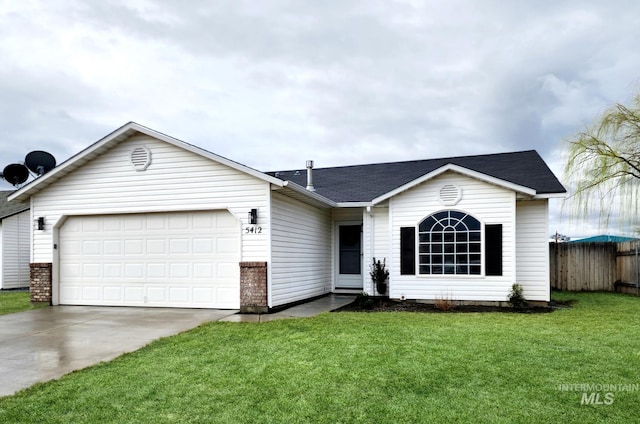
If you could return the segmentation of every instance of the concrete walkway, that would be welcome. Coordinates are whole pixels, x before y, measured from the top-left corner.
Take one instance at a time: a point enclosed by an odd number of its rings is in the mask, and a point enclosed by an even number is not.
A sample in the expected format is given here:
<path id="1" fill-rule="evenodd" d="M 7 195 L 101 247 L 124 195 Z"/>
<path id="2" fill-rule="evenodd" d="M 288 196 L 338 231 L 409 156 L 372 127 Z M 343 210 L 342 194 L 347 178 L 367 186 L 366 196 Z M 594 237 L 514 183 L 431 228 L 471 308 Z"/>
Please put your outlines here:
<path id="1" fill-rule="evenodd" d="M 331 295 L 308 303 L 296 306 L 274 314 L 250 315 L 237 314 L 236 310 L 145 308 L 71 306 L 56 306 L 0 316 L 0 396 L 7 396 L 36 383 L 58 378 L 67 373 L 118 357 L 124 353 L 135 351 L 156 339 L 173 335 L 196 327 L 209 321 L 262 322 L 277 319 L 314 316 L 322 312 L 338 308 L 353 301 L 353 296 Z"/>
<path id="2" fill-rule="evenodd" d="M 320 298 L 310 302 L 291 307 L 280 312 L 269 314 L 235 314 L 224 317 L 219 321 L 238 322 L 266 322 L 279 319 L 309 317 L 317 315 L 323 312 L 334 310 L 346 305 L 354 301 L 355 295 L 345 295 L 331 294 L 331 295 Z"/>

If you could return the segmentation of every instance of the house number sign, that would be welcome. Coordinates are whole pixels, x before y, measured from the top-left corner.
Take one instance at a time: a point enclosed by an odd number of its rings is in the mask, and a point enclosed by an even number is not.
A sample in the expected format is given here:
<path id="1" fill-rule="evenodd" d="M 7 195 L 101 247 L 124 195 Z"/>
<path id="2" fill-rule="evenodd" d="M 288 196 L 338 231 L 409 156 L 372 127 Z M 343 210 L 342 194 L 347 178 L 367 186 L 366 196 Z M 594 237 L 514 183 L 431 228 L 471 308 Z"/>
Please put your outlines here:
<path id="1" fill-rule="evenodd" d="M 262 233 L 262 227 L 258 226 L 249 226 L 245 227 L 245 233 L 248 234 L 258 234 Z"/>

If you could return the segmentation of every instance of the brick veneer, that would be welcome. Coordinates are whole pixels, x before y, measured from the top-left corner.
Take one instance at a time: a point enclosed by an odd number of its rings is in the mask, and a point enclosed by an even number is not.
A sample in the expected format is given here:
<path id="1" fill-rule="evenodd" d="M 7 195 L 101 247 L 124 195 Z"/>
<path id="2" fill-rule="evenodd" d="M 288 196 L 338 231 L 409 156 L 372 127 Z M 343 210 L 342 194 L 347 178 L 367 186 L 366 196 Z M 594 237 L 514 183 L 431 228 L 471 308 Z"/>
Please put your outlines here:
<path id="1" fill-rule="evenodd" d="M 45 303 L 50 305 L 52 300 L 52 263 L 30 263 L 30 299 L 32 303 Z"/>
<path id="2" fill-rule="evenodd" d="M 267 295 L 267 262 L 240 262 L 240 311 L 246 313 L 261 313 L 268 312 Z"/>

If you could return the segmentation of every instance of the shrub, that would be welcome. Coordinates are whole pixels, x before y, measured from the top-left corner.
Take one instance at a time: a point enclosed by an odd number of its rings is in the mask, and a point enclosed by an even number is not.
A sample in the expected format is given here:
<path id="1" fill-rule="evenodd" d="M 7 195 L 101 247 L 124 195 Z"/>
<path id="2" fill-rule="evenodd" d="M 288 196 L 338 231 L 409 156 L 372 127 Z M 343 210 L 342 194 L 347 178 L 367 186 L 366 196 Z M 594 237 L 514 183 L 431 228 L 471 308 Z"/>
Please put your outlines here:
<path id="1" fill-rule="evenodd" d="M 389 272 L 386 268 L 386 257 L 382 261 L 378 260 L 374 257 L 371 267 L 370 275 L 372 279 L 376 286 L 376 290 L 382 295 L 386 294 L 387 288 L 387 284 L 386 282 L 389 276 Z"/>
<path id="2" fill-rule="evenodd" d="M 358 294 L 356 298 L 356 301 L 357 305 L 364 309 L 372 309 L 374 305 L 374 301 L 373 300 L 367 293 L 363 292 L 359 294 Z"/>
<path id="3" fill-rule="evenodd" d="M 455 304 L 453 300 L 448 297 L 442 296 L 436 300 L 434 304 L 436 308 L 444 312 L 446 312 L 454 310 L 456 305 Z"/>
<path id="4" fill-rule="evenodd" d="M 508 302 L 516 309 L 520 309 L 526 307 L 527 303 L 524 297 L 523 292 L 523 288 L 520 284 L 514 283 L 512 287 L 508 297 Z"/>

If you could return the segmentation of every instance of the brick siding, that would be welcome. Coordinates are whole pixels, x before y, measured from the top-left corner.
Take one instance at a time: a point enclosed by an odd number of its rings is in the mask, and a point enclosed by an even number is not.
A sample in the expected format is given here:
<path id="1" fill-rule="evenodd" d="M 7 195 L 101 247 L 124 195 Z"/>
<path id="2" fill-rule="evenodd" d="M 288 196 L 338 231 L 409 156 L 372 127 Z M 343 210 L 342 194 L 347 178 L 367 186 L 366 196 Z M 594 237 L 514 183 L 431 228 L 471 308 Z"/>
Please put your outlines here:
<path id="1" fill-rule="evenodd" d="M 52 263 L 30 263 L 30 299 L 32 303 L 46 303 L 50 305 L 52 300 Z"/>
<path id="2" fill-rule="evenodd" d="M 267 295 L 267 262 L 240 262 L 240 310 L 244 313 L 261 313 L 268 312 Z"/>

